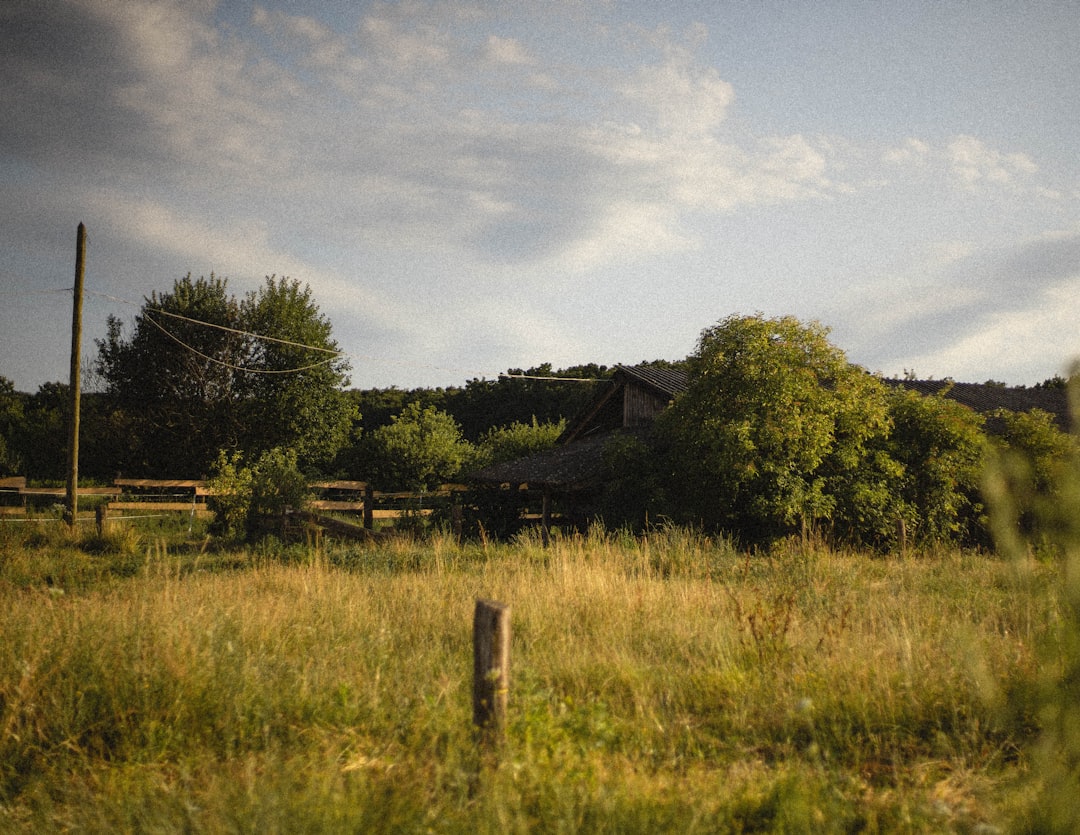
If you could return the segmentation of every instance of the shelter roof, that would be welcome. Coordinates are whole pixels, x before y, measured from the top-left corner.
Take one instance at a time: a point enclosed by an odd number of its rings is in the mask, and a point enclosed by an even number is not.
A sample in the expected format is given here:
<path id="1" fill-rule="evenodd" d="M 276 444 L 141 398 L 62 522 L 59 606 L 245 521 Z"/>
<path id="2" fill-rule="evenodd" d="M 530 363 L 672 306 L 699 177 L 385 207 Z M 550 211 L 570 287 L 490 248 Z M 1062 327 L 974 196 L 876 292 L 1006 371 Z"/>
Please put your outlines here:
<path id="1" fill-rule="evenodd" d="M 525 484 L 531 488 L 564 489 L 580 489 L 592 486 L 599 482 L 603 468 L 603 453 L 606 442 L 623 430 L 598 433 L 572 443 L 562 445 L 521 458 L 489 466 L 469 475 L 469 481 L 495 486 L 507 484 L 513 487 Z"/>
<path id="2" fill-rule="evenodd" d="M 983 415 L 998 409 L 1004 409 L 1014 412 L 1026 412 L 1036 408 L 1052 414 L 1059 428 L 1065 431 L 1069 431 L 1070 417 L 1067 391 L 1063 388 L 1012 387 L 990 383 L 959 383 L 948 380 L 905 380 L 885 379 L 884 383 L 896 388 L 903 388 L 924 395 L 942 395 Z M 989 431 L 994 431 L 994 427 L 988 426 Z"/>

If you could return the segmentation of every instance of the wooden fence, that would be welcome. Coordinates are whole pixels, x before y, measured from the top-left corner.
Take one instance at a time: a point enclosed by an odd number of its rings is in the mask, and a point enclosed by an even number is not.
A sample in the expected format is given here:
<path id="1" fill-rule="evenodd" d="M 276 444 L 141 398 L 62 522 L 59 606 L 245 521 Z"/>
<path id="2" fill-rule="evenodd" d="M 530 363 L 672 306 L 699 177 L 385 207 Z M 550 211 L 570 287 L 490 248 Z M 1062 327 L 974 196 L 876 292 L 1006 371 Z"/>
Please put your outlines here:
<path id="1" fill-rule="evenodd" d="M 310 510 L 321 513 L 340 513 L 361 515 L 366 528 L 373 528 L 376 520 L 393 521 L 405 516 L 430 516 L 437 507 L 445 507 L 452 503 L 454 495 L 467 489 L 464 485 L 446 484 L 433 491 L 411 492 L 376 492 L 369 483 L 358 481 L 326 481 L 309 485 L 315 497 L 309 504 Z M 80 496 L 105 496 L 105 513 L 137 511 L 141 513 L 178 512 L 201 514 L 209 513 L 206 500 L 212 493 L 203 480 L 167 479 L 137 479 L 117 478 L 112 487 L 79 487 Z M 27 487 L 25 476 L 0 479 L 0 513 L 10 515 L 25 515 L 44 499 L 51 498 L 56 502 L 62 502 L 66 494 L 65 488 Z"/>

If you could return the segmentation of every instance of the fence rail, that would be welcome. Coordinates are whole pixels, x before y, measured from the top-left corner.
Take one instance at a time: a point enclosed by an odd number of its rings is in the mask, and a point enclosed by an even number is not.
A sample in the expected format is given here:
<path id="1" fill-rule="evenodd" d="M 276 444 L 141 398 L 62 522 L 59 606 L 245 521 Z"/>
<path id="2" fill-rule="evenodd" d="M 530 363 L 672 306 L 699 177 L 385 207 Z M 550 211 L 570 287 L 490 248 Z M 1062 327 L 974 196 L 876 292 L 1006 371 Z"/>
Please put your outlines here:
<path id="1" fill-rule="evenodd" d="M 419 492 L 397 491 L 385 492 L 373 490 L 369 482 L 338 480 L 317 482 L 309 485 L 316 497 L 309 504 L 310 510 L 364 515 L 364 526 L 370 527 L 375 520 L 395 520 L 405 516 L 430 516 L 434 511 L 433 503 L 444 504 L 456 494 L 467 489 L 464 485 L 456 484 L 441 485 L 437 490 Z M 182 479 L 143 479 L 117 478 L 112 487 L 79 487 L 79 494 L 106 497 L 105 512 L 118 511 L 208 513 L 207 500 L 213 493 L 204 480 Z M 28 487 L 25 477 L 0 478 L 0 515 L 27 514 L 35 497 L 51 497 L 61 502 L 66 494 L 65 488 Z M 4 498 L 15 499 L 15 505 L 9 504 Z"/>

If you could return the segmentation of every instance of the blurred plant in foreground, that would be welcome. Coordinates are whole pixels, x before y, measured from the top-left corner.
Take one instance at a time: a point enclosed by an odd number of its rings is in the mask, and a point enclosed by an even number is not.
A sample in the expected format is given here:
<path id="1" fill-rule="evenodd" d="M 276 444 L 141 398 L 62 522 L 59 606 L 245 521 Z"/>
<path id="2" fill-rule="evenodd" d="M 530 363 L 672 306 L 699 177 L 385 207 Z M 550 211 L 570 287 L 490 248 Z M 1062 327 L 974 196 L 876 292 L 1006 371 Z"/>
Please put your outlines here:
<path id="1" fill-rule="evenodd" d="M 1022 571 L 1032 572 L 1036 558 L 1048 561 L 1056 574 L 1061 616 L 1040 647 L 1040 664 L 1029 691 L 1011 694 L 1009 708 L 1014 712 L 1033 713 L 1042 729 L 1032 753 L 1033 788 L 1029 804 L 1015 824 L 1018 832 L 1080 832 L 1080 365 L 1072 373 L 1069 392 L 1072 421 L 1072 443 L 1060 450 L 1049 467 L 1045 456 L 1036 456 L 1016 445 L 1000 445 L 993 449 L 983 488 L 991 511 L 991 526 L 1000 552 L 1016 561 Z"/>

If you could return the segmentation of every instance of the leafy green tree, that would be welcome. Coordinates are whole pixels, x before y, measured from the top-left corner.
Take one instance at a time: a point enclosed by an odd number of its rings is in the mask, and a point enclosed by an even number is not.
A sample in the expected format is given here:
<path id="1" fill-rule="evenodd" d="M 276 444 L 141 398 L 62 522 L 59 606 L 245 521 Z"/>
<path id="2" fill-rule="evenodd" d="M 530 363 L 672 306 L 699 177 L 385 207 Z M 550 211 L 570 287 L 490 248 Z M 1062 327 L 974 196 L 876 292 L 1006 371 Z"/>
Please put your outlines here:
<path id="1" fill-rule="evenodd" d="M 476 443 L 490 428 L 518 423 L 527 424 L 534 418 L 541 423 L 555 423 L 578 414 L 590 401 L 596 392 L 593 385 L 576 381 L 580 379 L 608 379 L 611 373 L 606 367 L 593 364 L 573 367 L 555 371 L 549 362 L 526 370 L 512 369 L 495 380 L 475 379 L 468 381 L 463 389 L 447 392 L 443 408 L 459 422 L 467 439 Z M 568 377 L 567 382 L 560 382 L 549 379 L 532 378 Z"/>
<path id="2" fill-rule="evenodd" d="M 315 468 L 330 460 L 347 437 L 354 416 L 342 387 L 347 383 L 347 363 L 336 354 L 329 323 L 319 314 L 307 288 L 287 279 L 268 278 L 264 286 L 240 302 L 228 294 L 226 280 L 215 277 L 194 279 L 189 275 L 174 283 L 171 293 L 153 293 L 135 319 L 133 334 L 126 339 L 119 320 L 110 316 L 106 338 L 98 342 L 97 367 L 116 415 L 113 422 L 124 427 L 131 441 L 117 467 L 131 474 L 200 477 L 207 472 L 221 449 L 237 449 L 255 454 L 277 446 L 296 447 L 302 467 Z"/>
<path id="3" fill-rule="evenodd" d="M 248 339 L 238 332 L 243 329 L 238 303 L 227 294 L 227 282 L 214 276 L 193 280 L 189 275 L 175 282 L 171 293 L 152 293 L 135 319 L 132 337 L 124 338 L 121 321 L 115 317 L 108 318 L 106 339 L 98 341 L 97 367 L 113 407 L 121 413 L 130 442 L 117 467 L 126 473 L 140 475 L 168 475 L 197 478 L 204 475 L 220 449 L 239 447 L 241 433 L 237 368 L 247 359 Z"/>
<path id="4" fill-rule="evenodd" d="M 407 405 L 388 425 L 380 427 L 366 436 L 365 447 L 367 454 L 363 473 L 381 489 L 409 489 L 432 488 L 455 477 L 472 454 L 472 446 L 462 438 L 460 427 L 451 416 L 431 406 L 421 407 L 419 403 L 414 402 Z"/>
<path id="5" fill-rule="evenodd" d="M 1060 431 L 1052 414 L 1036 409 L 1021 414 L 998 409 L 991 418 L 1000 421 L 1003 429 L 991 439 L 993 456 L 1001 473 L 1008 475 L 1010 492 L 1016 502 L 1017 523 L 1022 534 L 1031 538 L 1047 537 L 1052 532 L 1039 530 L 1039 523 L 1052 519 L 1055 513 L 1069 506 L 1064 492 L 1071 468 L 1080 457 L 1080 437 Z"/>
<path id="6" fill-rule="evenodd" d="M 22 464 L 18 451 L 17 435 L 24 423 L 24 411 L 23 398 L 15 391 L 13 382 L 0 375 L 0 477 L 20 473 Z"/>
<path id="7" fill-rule="evenodd" d="M 736 533 L 748 541 L 762 541 L 809 526 L 840 523 L 848 535 L 864 535 L 862 516 L 872 517 L 873 530 L 881 528 L 880 516 L 888 515 L 890 466 L 880 445 L 889 428 L 885 391 L 879 382 L 847 361 L 845 355 L 827 340 L 827 329 L 816 323 L 806 325 L 791 317 L 771 319 L 757 316 L 732 316 L 703 332 L 696 352 L 688 358 L 689 387 L 658 420 L 658 428 L 670 449 L 669 491 L 682 520 Z M 860 470 L 868 461 L 876 466 L 871 483 L 864 482 Z"/>
<path id="8" fill-rule="evenodd" d="M 903 466 L 899 490 L 900 510 L 912 538 L 926 541 L 979 543 L 985 539 L 985 520 L 979 489 L 985 445 L 982 416 L 944 396 L 944 392 L 927 396 L 900 388 L 890 395 L 890 414 L 893 426 L 888 445 L 889 454 Z"/>
<path id="9" fill-rule="evenodd" d="M 566 421 L 539 423 L 534 416 L 530 423 L 515 422 L 505 426 L 492 428 L 483 434 L 476 448 L 471 467 L 478 468 L 527 456 L 554 447 L 565 428 Z"/>
<path id="10" fill-rule="evenodd" d="M 69 385 L 50 381 L 41 385 L 38 390 L 26 400 L 22 427 L 17 433 L 18 453 L 27 478 L 40 480 L 61 481 L 67 476 L 68 419 L 70 408 Z"/>
<path id="11" fill-rule="evenodd" d="M 241 375 L 240 388 L 244 404 L 245 448 L 252 454 L 278 447 L 290 447 L 307 469 L 324 467 L 346 442 L 356 413 L 343 388 L 348 382 L 348 363 L 341 355 L 331 333 L 331 324 L 314 303 L 310 289 L 293 279 L 268 277 L 259 291 L 249 294 L 240 306 L 241 320 L 248 331 L 275 337 L 271 340 L 253 340 L 248 361 L 259 373 Z"/>

